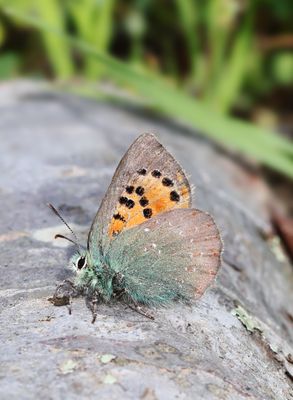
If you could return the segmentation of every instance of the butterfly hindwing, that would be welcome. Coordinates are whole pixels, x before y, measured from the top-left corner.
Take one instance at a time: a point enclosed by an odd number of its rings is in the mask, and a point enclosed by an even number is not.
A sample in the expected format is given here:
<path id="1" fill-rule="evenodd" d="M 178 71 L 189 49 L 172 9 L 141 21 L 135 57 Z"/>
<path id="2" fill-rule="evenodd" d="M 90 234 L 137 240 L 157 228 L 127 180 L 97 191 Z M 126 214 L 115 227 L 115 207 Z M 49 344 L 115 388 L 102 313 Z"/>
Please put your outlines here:
<path id="1" fill-rule="evenodd" d="M 157 140 L 153 134 L 143 134 L 132 144 L 118 166 L 109 188 L 91 227 L 88 240 L 89 251 L 95 252 L 98 246 L 105 251 L 111 240 L 125 230 L 140 224 L 161 213 L 176 208 L 185 208 L 190 207 L 191 203 L 190 185 L 182 169 L 178 163 Z"/>
<path id="2" fill-rule="evenodd" d="M 120 235 L 111 243 L 107 257 L 112 267 L 123 276 L 125 287 L 135 300 L 149 305 L 153 304 L 157 305 L 167 303 L 176 298 L 187 300 L 200 297 L 208 286 L 212 283 L 219 267 L 222 244 L 218 230 L 210 215 L 195 209 L 175 209 L 157 216 L 131 229 L 122 231 Z"/>

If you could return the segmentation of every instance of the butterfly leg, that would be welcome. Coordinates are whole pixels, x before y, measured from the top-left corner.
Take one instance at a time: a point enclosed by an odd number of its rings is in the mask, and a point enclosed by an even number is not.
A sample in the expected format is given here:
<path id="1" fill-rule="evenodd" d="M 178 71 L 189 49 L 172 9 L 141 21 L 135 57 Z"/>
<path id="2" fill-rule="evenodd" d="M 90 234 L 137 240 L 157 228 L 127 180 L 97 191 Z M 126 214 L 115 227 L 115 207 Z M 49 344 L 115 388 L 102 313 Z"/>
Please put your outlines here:
<path id="1" fill-rule="evenodd" d="M 153 315 L 144 309 L 143 307 L 136 303 L 130 304 L 128 302 L 127 306 L 134 311 L 143 316 L 151 320 L 153 320 L 155 319 Z"/>
<path id="2" fill-rule="evenodd" d="M 96 292 L 94 292 L 87 296 L 86 297 L 86 302 L 87 306 L 90 310 L 92 314 L 92 319 L 91 323 L 94 324 L 96 320 L 97 314 L 97 307 L 100 299 L 98 298 L 100 297 L 98 293 Z"/>
<path id="3" fill-rule="evenodd" d="M 126 303 L 128 307 L 139 314 L 144 316 L 145 317 L 151 320 L 153 320 L 155 319 L 153 315 L 150 313 L 142 306 L 134 300 L 131 297 L 129 302 L 128 300 Z"/>
<path id="4" fill-rule="evenodd" d="M 122 277 L 119 273 L 115 276 L 114 285 L 114 296 L 115 300 L 119 300 L 122 298 L 127 306 L 131 309 L 144 316 L 149 319 L 154 320 L 154 317 L 140 305 L 130 296 L 129 292 L 126 288 L 119 286 L 124 283 L 123 282 L 123 275 Z"/>
<path id="5" fill-rule="evenodd" d="M 126 291 L 124 288 L 120 290 L 117 290 L 116 293 L 115 291 L 113 295 L 116 301 L 121 299 L 126 293 Z"/>
<path id="6" fill-rule="evenodd" d="M 65 280 L 59 285 L 58 285 L 52 297 L 48 299 L 54 306 L 63 306 L 65 305 L 68 309 L 70 315 L 72 312 L 71 306 L 72 300 L 73 297 L 77 297 L 80 293 L 76 288 L 73 282 L 69 280 Z"/>

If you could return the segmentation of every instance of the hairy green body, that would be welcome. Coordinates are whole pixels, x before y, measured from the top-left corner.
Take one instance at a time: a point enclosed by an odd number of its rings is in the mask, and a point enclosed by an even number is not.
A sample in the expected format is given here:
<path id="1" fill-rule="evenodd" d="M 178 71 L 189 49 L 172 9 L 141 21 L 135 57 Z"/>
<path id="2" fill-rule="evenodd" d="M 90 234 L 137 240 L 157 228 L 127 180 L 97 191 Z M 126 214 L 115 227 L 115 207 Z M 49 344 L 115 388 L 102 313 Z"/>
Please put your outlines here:
<path id="1" fill-rule="evenodd" d="M 106 260 L 101 256 L 96 259 L 92 259 L 89 253 L 86 253 L 81 256 L 77 254 L 71 259 L 71 264 L 75 266 L 77 258 L 86 257 L 87 261 L 87 267 L 78 272 L 75 278 L 75 286 L 81 290 L 87 290 L 90 295 L 97 294 L 102 302 L 108 302 L 114 297 L 120 296 L 131 300 L 136 303 L 140 303 L 149 306 L 164 306 L 176 299 L 186 302 L 191 296 L 191 292 L 189 293 L 180 283 L 176 284 L 171 278 L 167 282 L 163 276 L 157 277 L 153 274 L 152 269 L 146 270 L 147 265 L 139 264 L 140 271 L 144 271 L 143 278 L 137 269 L 137 274 L 133 275 L 129 270 L 128 266 L 123 263 L 111 262 L 111 259 Z M 191 284 L 188 289 L 192 290 Z"/>

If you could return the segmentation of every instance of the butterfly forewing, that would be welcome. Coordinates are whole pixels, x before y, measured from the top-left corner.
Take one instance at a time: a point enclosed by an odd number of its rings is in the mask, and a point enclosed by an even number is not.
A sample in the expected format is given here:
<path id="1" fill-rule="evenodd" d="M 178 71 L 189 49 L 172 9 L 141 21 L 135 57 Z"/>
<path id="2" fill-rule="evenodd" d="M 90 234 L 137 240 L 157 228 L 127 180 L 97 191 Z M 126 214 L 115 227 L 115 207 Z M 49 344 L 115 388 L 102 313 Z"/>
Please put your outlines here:
<path id="1" fill-rule="evenodd" d="M 110 245 L 108 256 L 111 266 L 123 275 L 126 289 L 133 294 L 136 300 L 148 304 L 162 304 L 167 303 L 175 298 L 183 298 L 187 300 L 200 297 L 213 281 L 219 268 L 222 245 L 218 230 L 213 220 L 208 214 L 195 209 L 176 209 L 156 216 L 148 221 L 128 230 L 124 230 Z"/>
<path id="2" fill-rule="evenodd" d="M 176 208 L 185 208 L 190 207 L 191 203 L 190 185 L 181 167 L 177 162 L 158 141 L 153 134 L 142 134 L 131 146 L 121 161 L 115 173 L 110 186 L 95 218 L 89 234 L 88 245 L 90 251 L 95 252 L 98 246 L 105 251 L 110 241 L 123 231 L 140 224 L 161 213 Z"/>

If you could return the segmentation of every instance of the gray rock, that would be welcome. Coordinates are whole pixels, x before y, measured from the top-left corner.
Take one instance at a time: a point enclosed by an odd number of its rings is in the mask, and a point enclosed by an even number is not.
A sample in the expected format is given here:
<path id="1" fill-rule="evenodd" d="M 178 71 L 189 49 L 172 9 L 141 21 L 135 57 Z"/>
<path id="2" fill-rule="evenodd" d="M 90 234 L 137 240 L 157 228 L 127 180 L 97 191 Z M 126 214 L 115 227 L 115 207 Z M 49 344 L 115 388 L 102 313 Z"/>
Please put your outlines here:
<path id="1" fill-rule="evenodd" d="M 292 399 L 293 272 L 277 241 L 267 240 L 272 230 L 264 204 L 269 194 L 262 183 L 231 160 L 222 151 L 187 128 L 143 113 L 137 109 L 90 101 L 48 91 L 37 85 L 25 82 L 2 85 L 0 99 L 1 176 L 0 181 L 1 216 L 0 236 L 1 258 L 1 284 L 0 357 L 1 361 L 0 392 L 3 399 L 192 399 Z M 96 324 L 90 324 L 91 315 L 81 298 L 73 302 L 73 314 L 69 315 L 66 307 L 55 307 L 46 299 L 55 291 L 55 284 L 71 274 L 65 267 L 73 249 L 62 241 L 54 241 L 54 233 L 65 233 L 65 229 L 47 207 L 46 202 L 53 203 L 84 238 L 117 164 L 131 142 L 143 131 L 153 131 L 183 165 L 195 186 L 194 203 L 198 208 L 209 211 L 215 218 L 220 228 L 225 245 L 222 266 L 216 282 L 193 307 L 175 305 L 171 308 L 155 310 L 155 321 L 150 321 L 119 304 L 100 306 Z"/>

